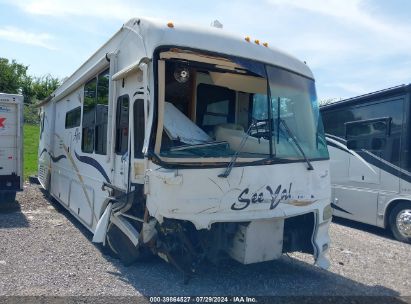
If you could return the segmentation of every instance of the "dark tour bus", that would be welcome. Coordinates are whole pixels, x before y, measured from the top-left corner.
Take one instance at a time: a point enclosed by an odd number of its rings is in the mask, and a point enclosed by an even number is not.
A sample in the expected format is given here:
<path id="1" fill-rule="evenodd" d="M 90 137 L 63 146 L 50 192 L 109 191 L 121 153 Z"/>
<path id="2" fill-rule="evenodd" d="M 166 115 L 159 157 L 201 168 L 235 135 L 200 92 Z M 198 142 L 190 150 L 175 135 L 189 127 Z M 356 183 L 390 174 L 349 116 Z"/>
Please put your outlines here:
<path id="1" fill-rule="evenodd" d="M 322 106 L 320 110 L 322 115 L 331 160 L 332 204 L 336 216 L 390 229 L 396 239 L 406 242 L 411 242 L 411 126 L 410 122 L 411 96 L 411 84 L 395 87 L 363 95 Z"/>

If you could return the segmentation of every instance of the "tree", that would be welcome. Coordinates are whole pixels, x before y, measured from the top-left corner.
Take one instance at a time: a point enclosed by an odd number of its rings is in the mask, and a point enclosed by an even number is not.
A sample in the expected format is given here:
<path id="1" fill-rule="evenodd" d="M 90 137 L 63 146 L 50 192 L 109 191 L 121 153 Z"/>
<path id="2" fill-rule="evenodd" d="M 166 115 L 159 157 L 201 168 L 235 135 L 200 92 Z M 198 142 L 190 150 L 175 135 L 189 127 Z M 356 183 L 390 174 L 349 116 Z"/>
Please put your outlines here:
<path id="1" fill-rule="evenodd" d="M 26 104 L 30 104 L 36 101 L 46 99 L 60 84 L 60 80 L 54 77 L 49 74 L 44 76 L 37 77 L 27 75 L 28 66 L 18 63 L 14 60 L 10 61 L 5 58 L 0 58 L 0 92 L 11 93 L 18 93 L 24 95 L 24 101 Z"/>
<path id="2" fill-rule="evenodd" d="M 13 93 L 22 93 L 23 84 L 28 81 L 27 71 L 28 67 L 16 62 L 15 60 L 10 61 L 5 58 L 0 58 L 0 92 Z"/>
<path id="3" fill-rule="evenodd" d="M 24 110 L 24 116 L 25 122 L 35 124 L 39 122 L 38 111 L 32 104 L 45 99 L 60 85 L 60 80 L 54 77 L 49 74 L 44 76 L 37 77 L 27 75 L 28 66 L 18 63 L 14 60 L 10 61 L 5 58 L 0 58 L 0 92 L 16 94 L 16 93 L 24 95 L 24 101 L 25 105 Z"/>
<path id="4" fill-rule="evenodd" d="M 322 106 L 328 105 L 338 101 L 342 99 L 340 98 L 329 98 L 327 99 L 323 99 L 319 101 L 319 105 Z"/>
<path id="5" fill-rule="evenodd" d="M 49 74 L 44 76 L 38 77 L 33 77 L 31 83 L 31 90 L 32 96 L 34 96 L 36 100 L 43 100 L 47 98 L 54 91 L 55 91 L 60 84 L 60 82 L 58 78 L 54 78 Z"/>

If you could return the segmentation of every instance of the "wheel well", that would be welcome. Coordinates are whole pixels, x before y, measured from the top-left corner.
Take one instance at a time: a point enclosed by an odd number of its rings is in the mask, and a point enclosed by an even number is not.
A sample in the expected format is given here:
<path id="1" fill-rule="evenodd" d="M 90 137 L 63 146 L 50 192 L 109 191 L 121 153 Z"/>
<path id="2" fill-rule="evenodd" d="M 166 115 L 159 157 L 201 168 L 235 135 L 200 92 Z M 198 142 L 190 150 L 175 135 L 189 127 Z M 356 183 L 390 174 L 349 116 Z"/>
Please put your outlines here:
<path id="1" fill-rule="evenodd" d="M 404 202 L 407 203 L 411 204 L 411 202 L 410 200 L 402 199 L 396 199 L 392 201 L 391 201 L 385 211 L 384 218 L 384 226 L 386 229 L 389 225 L 389 217 L 393 209 L 399 204 Z"/>

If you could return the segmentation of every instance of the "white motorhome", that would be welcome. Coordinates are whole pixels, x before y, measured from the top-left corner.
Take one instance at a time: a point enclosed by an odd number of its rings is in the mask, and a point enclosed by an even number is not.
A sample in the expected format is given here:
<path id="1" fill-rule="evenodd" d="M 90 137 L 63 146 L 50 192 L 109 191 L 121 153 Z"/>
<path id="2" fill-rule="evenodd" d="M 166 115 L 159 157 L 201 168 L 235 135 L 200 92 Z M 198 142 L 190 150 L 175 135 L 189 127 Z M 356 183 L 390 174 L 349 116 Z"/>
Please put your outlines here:
<path id="1" fill-rule="evenodd" d="M 348 99 L 321 107 L 331 159 L 331 175 L 334 215 L 353 220 L 385 228 L 390 228 L 396 239 L 406 242 L 411 242 L 411 148 L 410 127 L 411 85 L 400 86 Z"/>
<path id="2" fill-rule="evenodd" d="M 50 99 L 41 105 L 41 135 L 39 153 L 39 180 L 44 187 L 94 234 L 93 241 L 103 243 L 127 264 L 148 252 L 157 254 L 186 273 L 190 273 L 205 258 L 214 261 L 227 254 L 244 264 L 278 259 L 284 252 L 301 251 L 313 254 L 318 265 L 325 268 L 329 265 L 325 254 L 329 246 L 328 229 L 332 211 L 330 203 L 329 157 L 318 109 L 313 75 L 305 64 L 278 50 L 241 38 L 225 34 L 220 28 L 201 29 L 170 23 L 158 23 L 143 19 L 131 19 L 120 30 L 55 91 Z"/>
<path id="3" fill-rule="evenodd" d="M 24 177 L 23 172 L 23 95 L 0 93 L 0 203 L 10 202 L 14 202 L 16 196 L 16 192 L 23 190 L 23 181 Z"/>

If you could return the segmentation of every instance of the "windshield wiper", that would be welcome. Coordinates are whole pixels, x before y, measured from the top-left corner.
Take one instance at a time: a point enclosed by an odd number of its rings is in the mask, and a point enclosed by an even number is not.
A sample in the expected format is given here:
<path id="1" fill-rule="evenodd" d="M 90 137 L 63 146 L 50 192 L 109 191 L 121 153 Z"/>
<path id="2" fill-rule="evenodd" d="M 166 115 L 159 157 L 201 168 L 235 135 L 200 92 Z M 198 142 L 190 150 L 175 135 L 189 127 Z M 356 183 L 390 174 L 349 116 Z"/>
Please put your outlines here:
<path id="1" fill-rule="evenodd" d="M 307 164 L 308 165 L 307 170 L 314 170 L 314 169 L 309 160 L 306 156 L 304 152 L 297 139 L 289 128 L 285 121 L 283 119 L 279 118 L 279 121 L 284 127 L 289 136 L 295 144 L 298 149 L 304 158 Z"/>
<path id="2" fill-rule="evenodd" d="M 206 142 L 198 144 L 186 145 L 178 146 L 170 148 L 170 151 L 178 151 L 189 150 L 199 148 L 209 147 L 214 146 L 223 146 L 227 147 L 228 145 L 229 144 L 225 141 L 221 141 L 219 142 Z"/>
<path id="3" fill-rule="evenodd" d="M 245 143 L 250 135 L 251 130 L 256 124 L 256 122 L 254 120 L 250 125 L 247 131 L 244 135 L 240 143 L 240 145 L 238 149 L 232 157 L 229 163 L 224 172 L 218 175 L 218 177 L 223 178 L 227 178 L 230 174 L 233 167 L 237 159 L 239 154 L 242 150 L 245 144 Z"/>

